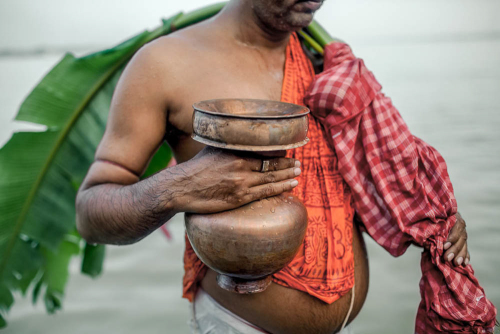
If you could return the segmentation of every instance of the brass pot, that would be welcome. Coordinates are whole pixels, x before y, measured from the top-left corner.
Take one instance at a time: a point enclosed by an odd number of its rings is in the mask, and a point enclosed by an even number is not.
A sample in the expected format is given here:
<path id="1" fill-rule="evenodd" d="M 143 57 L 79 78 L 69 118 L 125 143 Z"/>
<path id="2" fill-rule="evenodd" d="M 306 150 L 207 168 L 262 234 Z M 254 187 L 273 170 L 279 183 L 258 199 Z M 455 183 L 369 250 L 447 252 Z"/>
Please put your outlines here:
<path id="1" fill-rule="evenodd" d="M 302 244 L 307 228 L 307 210 L 298 198 L 289 193 L 283 194 L 247 204 L 236 209 L 212 214 L 185 214 L 186 231 L 190 242 L 198 257 L 209 267 L 218 273 L 217 280 L 219 286 L 227 290 L 239 293 L 254 293 L 264 291 L 271 282 L 271 275 L 284 267 L 292 260 Z M 308 141 L 307 134 L 309 109 L 302 106 L 274 101 L 238 99 L 200 101 L 194 104 L 193 127 L 193 139 L 208 145 L 225 149 L 265 153 L 271 151 L 280 151 L 305 145 Z M 270 159 L 268 154 L 262 159 Z"/>
<path id="2" fill-rule="evenodd" d="M 233 210 L 212 214 L 201 215 L 197 214 L 186 214 L 185 219 L 187 235 L 198 257 L 209 267 L 220 274 L 217 279 L 219 285 L 224 289 L 240 293 L 253 293 L 265 290 L 271 281 L 271 275 L 286 266 L 294 257 L 301 245 L 305 236 L 307 225 L 307 211 L 298 198 L 288 193 L 283 194 L 258 201 L 253 202 Z"/>

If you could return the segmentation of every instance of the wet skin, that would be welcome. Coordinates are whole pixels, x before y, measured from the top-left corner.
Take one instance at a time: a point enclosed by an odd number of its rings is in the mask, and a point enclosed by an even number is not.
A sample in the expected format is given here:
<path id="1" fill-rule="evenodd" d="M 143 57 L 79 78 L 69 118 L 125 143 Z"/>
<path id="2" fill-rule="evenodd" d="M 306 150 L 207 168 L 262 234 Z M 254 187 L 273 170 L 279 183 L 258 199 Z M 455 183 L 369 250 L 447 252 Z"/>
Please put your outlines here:
<path id="1" fill-rule="evenodd" d="M 293 179 L 299 172 L 294 161 L 279 159 L 277 170 L 265 175 L 258 172 L 261 160 L 244 158 L 209 149 L 191 139 L 192 129 L 192 104 L 197 101 L 216 98 L 246 98 L 280 100 L 286 47 L 289 33 L 271 34 L 243 14 L 245 1 L 234 1 L 223 12 L 215 18 L 158 39 L 142 48 L 132 59 L 119 81 L 113 99 L 106 131 L 96 153 L 96 161 L 91 167 L 77 197 L 77 226 L 79 231 L 89 242 L 123 244 L 136 242 L 149 234 L 178 212 L 210 213 L 235 208 L 252 200 L 274 195 L 293 188 Z M 215 273 L 210 269 L 200 285 L 217 301 L 232 312 L 272 333 L 332 333 L 339 329 L 348 311 L 351 293 L 329 305 L 305 293 L 273 284 L 265 292 L 254 295 L 237 295 L 220 289 L 215 282 Z M 367 255 L 362 236 L 356 226 L 353 238 L 353 248 L 355 259 L 356 298 L 350 320 L 354 319 L 362 307 L 368 288 L 368 266 Z M 140 182 L 138 176 L 143 173 L 156 150 L 165 140 L 170 145 L 179 164 Z M 255 1 L 257 6 L 266 2 Z"/>

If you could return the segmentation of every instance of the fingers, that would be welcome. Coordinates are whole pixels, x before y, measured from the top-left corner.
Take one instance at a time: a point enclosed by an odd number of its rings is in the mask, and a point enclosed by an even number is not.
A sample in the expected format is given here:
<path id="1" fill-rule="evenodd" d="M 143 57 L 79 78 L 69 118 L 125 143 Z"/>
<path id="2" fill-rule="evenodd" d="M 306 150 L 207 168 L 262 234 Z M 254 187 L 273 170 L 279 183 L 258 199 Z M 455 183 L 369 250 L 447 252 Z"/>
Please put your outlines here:
<path id="1" fill-rule="evenodd" d="M 454 264 L 457 266 L 463 265 L 466 258 L 468 253 L 467 248 L 467 243 L 465 242 L 463 247 L 458 253 L 455 257 Z"/>
<path id="2" fill-rule="evenodd" d="M 287 181 L 282 181 L 274 183 L 270 183 L 250 188 L 248 192 L 245 197 L 245 202 L 249 202 L 261 199 L 278 195 L 284 192 L 290 191 L 299 184 L 297 180 L 285 180 Z"/>
<path id="3" fill-rule="evenodd" d="M 447 241 L 444 245 L 444 250 L 448 249 L 452 246 L 451 245 L 455 244 L 464 233 L 466 234 L 465 227 L 466 226 L 465 222 L 460 215 L 457 212 L 456 217 L 457 219 L 455 224 L 450 231 Z"/>
<path id="4" fill-rule="evenodd" d="M 296 167 L 271 172 L 261 173 L 254 173 L 253 172 L 249 180 L 249 187 L 252 187 L 272 183 L 278 182 L 286 180 L 291 180 L 301 174 L 301 168 Z"/>
<path id="5" fill-rule="evenodd" d="M 448 248 L 448 249 L 444 254 L 444 259 L 449 262 L 453 262 L 456 266 L 462 265 L 464 263 L 467 253 L 467 246 L 466 239 L 468 238 L 460 236 L 462 237 L 459 237 L 458 241 Z"/>
<path id="6" fill-rule="evenodd" d="M 467 238 L 466 225 L 464 220 L 458 212 L 456 215 L 457 220 L 454 226 L 450 231 L 447 241 L 444 245 L 445 250 L 444 257 L 445 261 L 453 262 L 455 266 L 466 265 L 470 262 L 470 256 L 467 249 Z"/>
<path id="7" fill-rule="evenodd" d="M 281 158 L 262 159 L 260 158 L 246 158 L 249 163 L 250 170 L 257 172 L 261 172 L 264 160 L 270 161 L 269 163 L 267 171 L 276 171 L 296 167 L 300 167 L 300 162 L 294 159 L 281 157 Z"/>
<path id="8" fill-rule="evenodd" d="M 299 168 L 301 163 L 297 160 L 290 158 L 272 158 L 274 159 L 269 159 L 269 171 L 276 171 L 295 167 Z"/>

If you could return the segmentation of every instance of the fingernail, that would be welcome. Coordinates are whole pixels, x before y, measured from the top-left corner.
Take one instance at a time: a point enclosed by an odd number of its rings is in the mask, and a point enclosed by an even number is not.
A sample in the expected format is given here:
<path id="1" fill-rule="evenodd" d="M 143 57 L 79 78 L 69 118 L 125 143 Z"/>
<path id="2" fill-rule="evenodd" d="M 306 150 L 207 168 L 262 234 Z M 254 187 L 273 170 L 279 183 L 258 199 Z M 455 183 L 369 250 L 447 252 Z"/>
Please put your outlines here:
<path id="1" fill-rule="evenodd" d="M 300 161 L 296 160 L 295 163 L 295 167 L 300 167 L 301 165 Z"/>
<path id="2" fill-rule="evenodd" d="M 454 253 L 451 253 L 449 254 L 447 259 L 449 260 L 447 261 L 451 261 L 454 257 Z"/>
<path id="3" fill-rule="evenodd" d="M 298 181 L 296 180 L 292 180 L 290 184 L 291 184 L 292 187 L 296 187 L 298 185 Z"/>
<path id="4" fill-rule="evenodd" d="M 461 257 L 460 256 L 457 260 L 458 265 L 461 265 L 463 261 L 463 258 Z"/>
<path id="5" fill-rule="evenodd" d="M 297 176 L 299 176 L 301 173 L 301 169 L 299 168 L 295 168 L 294 170 L 294 174 Z"/>
<path id="6" fill-rule="evenodd" d="M 451 242 L 446 242 L 444 245 L 444 249 L 446 250 L 447 249 L 451 246 Z"/>
<path id="7" fill-rule="evenodd" d="M 469 263 L 469 259 L 467 258 L 466 257 L 464 264 L 467 266 Z"/>

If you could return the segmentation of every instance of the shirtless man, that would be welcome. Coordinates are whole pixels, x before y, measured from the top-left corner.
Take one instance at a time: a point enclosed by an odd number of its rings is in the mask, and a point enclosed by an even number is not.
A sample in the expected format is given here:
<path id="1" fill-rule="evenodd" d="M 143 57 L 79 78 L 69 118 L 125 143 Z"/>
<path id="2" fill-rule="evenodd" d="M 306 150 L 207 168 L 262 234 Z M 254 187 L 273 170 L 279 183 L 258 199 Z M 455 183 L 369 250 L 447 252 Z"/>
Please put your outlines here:
<path id="1" fill-rule="evenodd" d="M 307 1 L 289 0 L 232 0 L 219 15 L 209 20 L 158 39 L 143 47 L 131 60 L 119 81 L 113 98 L 106 131 L 96 153 L 96 162 L 91 166 L 77 197 L 77 224 L 79 232 L 90 243 L 127 244 L 139 241 L 179 212 L 211 213 L 231 209 L 255 200 L 292 190 L 298 184 L 294 177 L 300 174 L 300 163 L 292 159 L 280 158 L 274 170 L 264 174 L 257 172 L 262 163 L 260 159 L 246 158 L 208 148 L 192 140 L 192 104 L 197 101 L 218 98 L 246 98 L 280 100 L 286 47 L 291 33 L 309 25 L 322 0 Z M 272 333 L 334 333 L 340 328 L 349 308 L 351 292 L 329 305 L 303 292 L 273 284 L 263 293 L 252 295 L 239 295 L 223 290 L 217 286 L 214 273 L 210 269 L 201 283 L 202 288 L 220 304 L 251 323 Z M 364 303 L 368 288 L 368 269 L 367 256 L 362 237 L 356 225 L 353 237 L 353 251 L 355 255 L 355 296 L 353 309 L 349 321 L 355 318 Z M 179 165 L 168 168 L 145 180 L 139 181 L 151 158 L 165 139 L 170 144 Z M 465 259 L 467 254 L 465 239 L 456 237 L 453 248 L 457 258 Z"/>

